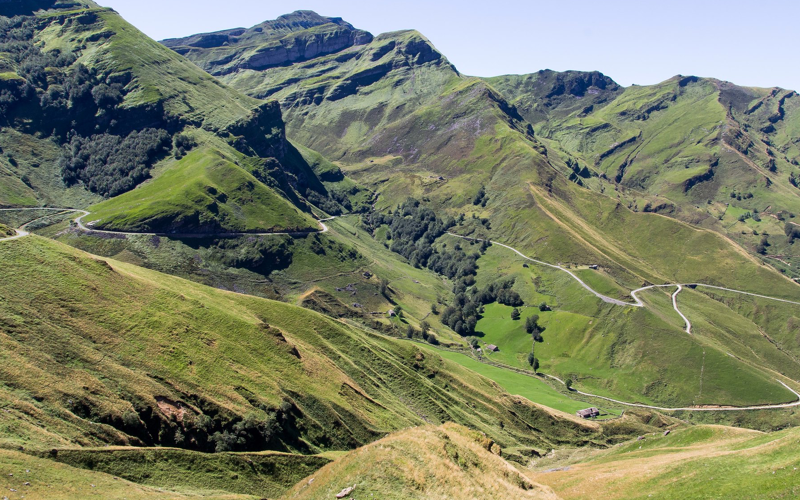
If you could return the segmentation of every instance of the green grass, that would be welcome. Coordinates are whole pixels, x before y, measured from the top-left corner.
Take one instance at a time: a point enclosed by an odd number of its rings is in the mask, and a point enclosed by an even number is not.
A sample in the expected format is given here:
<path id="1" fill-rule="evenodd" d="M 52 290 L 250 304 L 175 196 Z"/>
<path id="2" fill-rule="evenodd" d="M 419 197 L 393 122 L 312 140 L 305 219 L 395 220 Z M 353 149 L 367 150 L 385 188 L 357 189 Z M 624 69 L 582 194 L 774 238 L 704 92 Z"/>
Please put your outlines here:
<path id="1" fill-rule="evenodd" d="M 424 346 L 427 350 L 435 352 L 441 357 L 455 362 L 492 380 L 509 393 L 521 396 L 535 403 L 569 413 L 574 413 L 578 410 L 586 408 L 588 403 L 573 400 L 560 393 L 541 380 L 509 370 L 482 363 L 465 354 L 441 350 L 432 347 Z M 605 410 L 614 415 L 619 415 L 619 410 Z M 491 355 L 489 359 L 495 359 Z"/>
<path id="2" fill-rule="evenodd" d="M 634 441 L 605 452 L 579 460 L 582 464 L 567 472 L 529 474 L 529 479 L 551 486 L 560 497 L 565 499 L 582 498 L 589 489 L 596 494 L 608 499 L 681 498 L 694 499 L 728 497 L 755 499 L 793 498 L 800 492 L 800 462 L 794 450 L 798 439 L 798 429 L 793 429 L 767 434 L 722 427 L 704 426 L 678 430 L 665 437 L 658 433 L 647 435 L 645 441 Z M 550 466 L 542 461 L 538 466 L 542 470 Z M 589 483 L 586 477 L 599 478 Z"/>
<path id="3" fill-rule="evenodd" d="M 304 455 L 277 453 L 224 453 L 208 454 L 168 448 L 114 448 L 59 450 L 56 456 L 44 452 L 44 457 L 81 469 L 88 469 L 98 473 L 102 472 L 141 485 L 157 487 L 182 493 L 206 496 L 215 496 L 224 494 L 249 495 L 259 498 L 278 496 L 303 478 L 315 472 L 331 460 L 318 455 Z"/>
<path id="4" fill-rule="evenodd" d="M 157 500 L 199 498 L 195 493 L 179 493 L 159 487 L 143 486 L 105 473 L 81 469 L 24 454 L 18 451 L 0 450 L 0 466 L 4 472 L 1 482 L 5 495 L 9 498 L 44 498 L 58 500 L 108 499 L 115 500 Z M 258 497 L 246 495 L 232 495 L 228 493 L 217 493 L 202 497 L 211 500 L 250 500 Z M 12 488 L 17 492 L 10 492 Z"/>
<path id="5" fill-rule="evenodd" d="M 132 465 L 108 464 L 102 468 L 137 480 L 150 481 L 139 471 L 158 456 L 145 451 L 104 455 L 97 447 L 141 444 L 142 440 L 170 446 L 175 435 L 183 434 L 189 442 L 203 442 L 202 414 L 208 416 L 216 429 L 226 428 L 246 416 L 261 421 L 278 411 L 282 428 L 267 448 L 308 453 L 351 450 L 391 432 L 428 421 L 461 423 L 485 431 L 503 446 L 548 447 L 590 441 L 601 447 L 642 430 L 641 423 L 613 427 L 584 426 L 512 396 L 486 377 L 414 344 L 372 334 L 293 305 L 225 292 L 117 261 L 102 260 L 56 242 L 34 236 L 0 246 L 0 257 L 8 267 L 0 286 L 2 331 L 0 403 L 6 417 L 0 424 L 0 446 L 38 450 L 83 448 L 81 452 L 65 452 L 70 463 L 87 465 L 131 457 Z M 189 488 L 217 488 L 230 466 L 217 465 L 175 452 L 157 482 Z M 148 432 L 124 422 L 131 413 L 148 422 Z M 202 481 L 200 461 L 217 470 Z M 182 483 L 176 479 L 182 467 L 195 471 Z M 169 417 L 179 401 L 184 416 Z M 558 394 L 542 385 L 539 391 L 548 391 L 555 404 Z"/>
<path id="6" fill-rule="evenodd" d="M 97 221 L 96 228 L 128 231 L 202 233 L 225 232 L 271 232 L 316 230 L 319 226 L 307 215 L 302 213 L 289 202 L 239 167 L 219 150 L 201 148 L 192 152 L 155 179 L 134 190 L 91 207 L 91 215 L 84 218 L 85 222 Z"/>

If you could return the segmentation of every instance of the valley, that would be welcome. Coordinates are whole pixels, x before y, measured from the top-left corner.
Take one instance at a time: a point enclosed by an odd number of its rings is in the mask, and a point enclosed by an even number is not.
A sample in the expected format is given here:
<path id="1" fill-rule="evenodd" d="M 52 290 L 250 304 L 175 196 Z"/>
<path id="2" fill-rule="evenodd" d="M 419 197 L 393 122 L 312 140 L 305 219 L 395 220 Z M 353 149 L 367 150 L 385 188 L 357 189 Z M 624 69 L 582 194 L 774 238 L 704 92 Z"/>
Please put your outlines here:
<path id="1" fill-rule="evenodd" d="M 704 497 L 741 492 L 751 498 L 790 497 L 800 488 L 792 448 L 800 421 L 800 231 L 794 217 L 800 212 L 800 98 L 792 90 L 743 87 L 715 79 L 680 75 L 656 85 L 623 87 L 600 72 L 552 71 L 482 78 L 464 75 L 420 31 L 408 30 L 374 35 L 341 19 L 300 10 L 254 26 L 156 42 L 111 10 L 88 0 L 11 0 L 0 4 L 0 426 L 0 486 L 18 498 L 579 498 L 592 491 L 611 498 Z"/>

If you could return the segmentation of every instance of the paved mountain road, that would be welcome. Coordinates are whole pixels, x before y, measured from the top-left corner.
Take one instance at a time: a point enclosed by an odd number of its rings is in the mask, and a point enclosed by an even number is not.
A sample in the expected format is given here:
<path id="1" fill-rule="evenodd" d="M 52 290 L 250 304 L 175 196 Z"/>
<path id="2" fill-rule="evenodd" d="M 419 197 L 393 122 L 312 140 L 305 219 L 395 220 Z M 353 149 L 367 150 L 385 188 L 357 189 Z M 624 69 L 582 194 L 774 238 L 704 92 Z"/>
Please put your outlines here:
<path id="1" fill-rule="evenodd" d="M 638 298 L 637 293 L 643 291 L 656 288 L 669 287 L 678 287 L 678 291 L 673 295 L 673 305 L 678 314 L 683 318 L 687 325 L 687 332 L 691 334 L 691 324 L 684 314 L 679 311 L 677 304 L 677 294 L 685 287 L 704 287 L 737 293 L 792 304 L 800 305 L 799 302 L 752 293 L 733 289 L 700 283 L 651 285 L 640 288 L 631 292 L 634 303 L 626 302 L 606 296 L 594 290 L 575 274 L 564 267 L 548 263 L 526 256 L 518 250 L 508 245 L 489 240 L 485 240 L 477 238 L 468 237 L 448 232 L 449 235 L 468 240 L 481 242 L 486 241 L 493 245 L 497 245 L 509 249 L 524 259 L 534 262 L 541 265 L 560 270 L 568 274 L 579 283 L 579 284 L 604 302 L 622 306 L 639 307 L 644 307 L 644 303 Z"/>
<path id="2" fill-rule="evenodd" d="M 656 288 L 678 287 L 672 296 L 673 307 L 685 322 L 687 334 L 691 334 L 692 323 L 678 308 L 677 297 L 685 285 L 695 287 L 699 286 L 742 294 L 787 303 L 800 305 L 798 302 L 717 286 L 698 283 L 652 285 L 640 288 L 631 292 L 634 303 L 626 302 L 606 296 L 594 290 L 574 273 L 563 267 L 538 260 L 527 256 L 511 246 L 489 240 L 462 236 L 454 233 L 447 233 L 453 236 L 472 241 L 486 241 L 510 250 L 526 260 L 567 273 L 583 287 L 604 302 L 621 306 L 644 307 L 644 303 L 637 296 L 638 292 Z M 254 233 L 234 232 L 230 233 L 204 234 L 153 233 L 141 232 L 123 232 L 93 229 L 84 225 L 82 219 L 91 213 L 80 209 L 58 208 L 22 208 L 20 209 L 0 209 L 0 211 L 43 210 L 62 212 L 81 212 L 80 216 L 75 219 L 77 225 L 82 231 L 109 234 L 138 235 L 153 235 L 179 237 L 207 237 L 212 236 L 223 237 L 284 235 L 300 235 L 326 233 L 330 229 L 324 222 L 337 218 L 333 217 L 318 220 L 321 227 L 321 231 L 293 232 Z M 757 410 L 800 406 L 800 394 L 783 382 L 777 381 L 798 397 L 797 401 L 790 403 L 742 407 L 722 406 L 705 406 L 674 408 L 661 407 L 636 403 L 629 403 L 585 392 L 574 390 L 577 394 L 605 400 L 622 405 L 668 411 L 716 411 Z M 17 228 L 17 235 L 0 239 L 0 242 L 19 239 L 30 235 L 24 228 L 45 217 L 40 217 Z M 563 384 L 562 380 L 555 376 L 545 375 Z"/>
<path id="3" fill-rule="evenodd" d="M 338 217 L 332 217 L 316 220 L 320 225 L 321 229 L 317 231 L 273 232 L 264 232 L 260 233 L 248 232 L 206 233 L 178 233 L 156 232 L 136 232 L 114 231 L 91 228 L 92 222 L 88 222 L 89 227 L 83 223 L 83 218 L 91 214 L 90 212 L 78 209 L 62 208 L 5 208 L 0 211 L 38 211 L 45 210 L 57 212 L 78 212 L 82 214 L 74 220 L 78 228 L 86 232 L 99 233 L 103 234 L 137 236 L 137 235 L 154 236 L 162 236 L 180 238 L 200 238 L 215 237 L 226 238 L 246 236 L 273 236 L 282 235 L 297 236 L 327 233 L 329 228 L 324 222 L 332 220 Z M 4 241 L 22 238 L 30 234 L 23 230 L 26 226 L 44 217 L 40 217 L 24 225 L 17 230 L 18 236 L 0 239 L 0 241 Z"/>

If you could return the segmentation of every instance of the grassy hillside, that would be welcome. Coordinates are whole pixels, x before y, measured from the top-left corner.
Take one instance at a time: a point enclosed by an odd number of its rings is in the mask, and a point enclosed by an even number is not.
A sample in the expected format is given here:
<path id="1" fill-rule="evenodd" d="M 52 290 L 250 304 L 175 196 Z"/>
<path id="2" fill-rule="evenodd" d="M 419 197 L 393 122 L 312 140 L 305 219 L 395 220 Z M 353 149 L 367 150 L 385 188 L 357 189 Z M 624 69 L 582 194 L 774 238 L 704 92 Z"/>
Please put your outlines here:
<path id="1" fill-rule="evenodd" d="M 397 433 L 348 454 L 323 468 L 285 494 L 284 498 L 312 499 L 321 498 L 333 498 L 346 488 L 354 488 L 351 495 L 355 498 L 409 499 L 428 498 L 554 499 L 558 498 L 552 491 L 528 480 L 515 468 L 500 457 L 501 448 L 483 434 L 455 425 L 447 424 L 440 427 L 424 426 Z"/>
<path id="2" fill-rule="evenodd" d="M 369 196 L 364 189 L 344 177 L 340 171 L 319 171 L 328 181 L 324 184 L 302 154 L 286 140 L 280 110 L 276 103 L 253 99 L 224 85 L 181 56 L 145 36 L 110 9 L 75 4 L 69 11 L 45 11 L 12 19 L 0 17 L 3 28 L 0 90 L 7 96 L 0 113 L 4 125 L 0 140 L 0 204 L 19 206 L 52 205 L 85 207 L 100 200 L 128 194 L 119 200 L 109 200 L 100 206 L 107 227 L 118 229 L 172 231 L 246 231 L 311 227 L 309 204 L 334 214 L 359 208 Z M 187 181 L 192 179 L 179 195 L 174 189 L 160 189 L 165 182 Z M 166 172 L 167 181 L 156 181 L 135 194 L 133 188 Z M 220 196 L 203 192 L 206 187 L 231 191 Z M 306 151 L 318 166 L 325 162 L 316 152 Z"/>
<path id="3" fill-rule="evenodd" d="M 139 188 L 91 207 L 91 215 L 85 218 L 85 222 L 98 221 L 92 226 L 103 229 L 147 232 L 211 233 L 218 232 L 269 232 L 318 230 L 318 224 L 308 215 L 301 212 L 286 199 L 267 187 L 252 175 L 234 163 L 235 159 L 227 156 L 220 151 L 208 148 L 198 148 L 183 158 L 157 178 Z"/>
<path id="4" fill-rule="evenodd" d="M 776 88 L 768 89 L 746 88 L 712 79 L 678 76 L 657 85 L 621 89 L 609 79 L 600 79 L 596 74 L 540 72 L 532 75 L 495 77 L 487 80 L 505 95 L 535 127 L 537 134 L 554 140 L 574 157 L 578 165 L 588 165 L 590 170 L 615 181 L 619 187 L 638 191 L 625 203 L 640 210 L 660 211 L 668 215 L 721 232 L 749 250 L 766 255 L 769 263 L 797 278 L 789 264 L 797 259 L 797 248 L 783 238 L 784 226 L 800 209 L 800 191 L 796 187 L 800 169 L 800 153 L 793 141 L 797 133 L 800 100 L 795 92 Z M 764 233 L 769 235 L 766 251 L 759 248 Z"/>
<path id="5" fill-rule="evenodd" d="M 119 262 L 101 260 L 58 243 L 35 237 L 0 244 L 0 254 L 10 270 L 0 284 L 3 339 L 1 405 L 9 410 L 3 423 L 2 446 L 38 450 L 112 445 L 169 446 L 204 452 L 276 450 L 305 453 L 350 449 L 374 441 L 389 432 L 425 422 L 441 423 L 451 421 L 483 430 L 502 445 L 544 449 L 586 441 L 603 446 L 645 429 L 635 416 L 600 426 L 581 422 L 510 395 L 488 379 L 417 346 L 366 332 L 292 305 L 224 292 Z M 85 464 L 92 452 L 87 448 L 85 453 L 62 456 L 70 464 Z M 135 479 L 132 468 L 124 472 L 111 463 L 102 469 Z"/>
<path id="6" fill-rule="evenodd" d="M 644 441 L 635 441 L 619 446 L 608 452 L 576 454 L 571 457 L 557 453 L 535 461 L 535 470 L 527 475 L 531 480 L 551 487 L 559 497 L 564 499 L 583 498 L 589 493 L 612 499 L 667 498 L 715 498 L 725 496 L 754 499 L 790 498 L 796 496 L 800 490 L 798 478 L 798 459 L 793 450 L 798 438 L 797 428 L 769 434 L 717 426 L 698 426 L 675 431 L 667 436 L 656 434 L 646 435 Z"/>

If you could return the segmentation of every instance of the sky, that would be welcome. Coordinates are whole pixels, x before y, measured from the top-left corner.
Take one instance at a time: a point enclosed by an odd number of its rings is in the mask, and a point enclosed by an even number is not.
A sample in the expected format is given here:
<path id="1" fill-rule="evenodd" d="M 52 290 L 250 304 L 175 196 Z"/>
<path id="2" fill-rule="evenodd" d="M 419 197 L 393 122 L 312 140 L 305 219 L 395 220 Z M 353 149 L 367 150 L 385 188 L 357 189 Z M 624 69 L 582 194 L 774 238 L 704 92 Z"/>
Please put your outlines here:
<path id="1" fill-rule="evenodd" d="M 624 86 L 654 84 L 678 74 L 720 78 L 743 86 L 778 87 L 800 90 L 800 56 L 798 52 L 797 22 L 800 18 L 800 2 L 793 0 L 675 0 L 668 2 L 617 0 L 524 1 L 516 0 L 406 0 L 402 1 L 362 0 L 96 0 L 102 5 L 111 7 L 155 40 L 238 27 L 248 27 L 296 10 L 313 10 L 324 16 L 341 17 L 356 27 L 374 34 L 412 28 L 422 32 L 462 73 L 477 76 L 532 73 L 541 69 L 566 70 L 599 70 Z"/>

